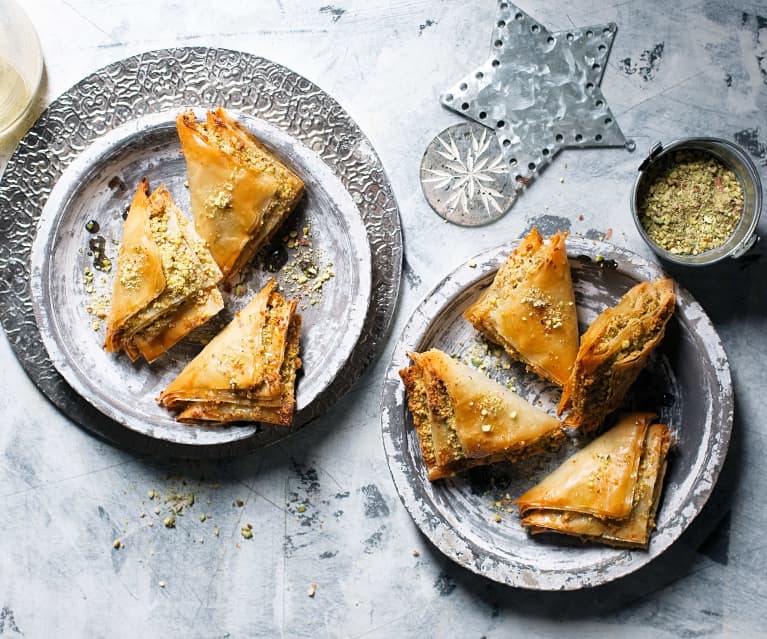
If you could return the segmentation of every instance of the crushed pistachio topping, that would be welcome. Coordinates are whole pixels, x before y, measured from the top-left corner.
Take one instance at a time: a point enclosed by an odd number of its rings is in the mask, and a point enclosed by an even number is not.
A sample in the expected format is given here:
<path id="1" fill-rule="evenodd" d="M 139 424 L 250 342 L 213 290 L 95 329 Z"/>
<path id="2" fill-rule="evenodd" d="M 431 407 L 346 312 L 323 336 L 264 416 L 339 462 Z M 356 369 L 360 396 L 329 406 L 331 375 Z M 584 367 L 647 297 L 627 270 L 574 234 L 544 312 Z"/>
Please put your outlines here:
<path id="1" fill-rule="evenodd" d="M 317 589 L 317 584 L 315 583 L 311 583 L 307 591 L 307 595 L 312 598 L 315 596 Z"/>
<path id="2" fill-rule="evenodd" d="M 233 184 L 230 182 L 226 182 L 210 194 L 205 203 L 209 209 L 216 209 L 223 210 L 232 206 L 233 198 L 232 194 L 233 188 Z"/>
<path id="3" fill-rule="evenodd" d="M 680 151 L 660 160 L 649 170 L 647 185 L 640 196 L 638 208 L 639 221 L 650 239 L 662 248 L 673 254 L 686 255 L 697 255 L 722 245 L 733 233 L 742 215 L 744 200 L 743 189 L 735 173 L 717 158 L 706 152 L 696 151 Z"/>
<path id="4" fill-rule="evenodd" d="M 563 326 L 563 313 L 565 306 L 564 301 L 556 301 L 552 299 L 550 295 L 538 287 L 532 286 L 527 291 L 521 301 L 529 308 L 528 312 L 530 316 L 538 317 L 540 322 L 544 327 L 544 332 L 548 333 Z M 527 321 L 528 316 L 522 316 L 522 321 Z"/>
<path id="5" fill-rule="evenodd" d="M 477 403 L 479 410 L 479 414 L 483 417 L 496 417 L 499 412 L 503 407 L 504 404 L 502 399 L 499 395 L 492 393 L 481 395 Z"/>
<path id="6" fill-rule="evenodd" d="M 334 264 L 325 258 L 322 251 L 313 245 L 313 234 L 310 226 L 303 226 L 301 230 L 290 230 L 283 234 L 276 244 L 274 242 L 259 253 L 258 261 L 259 267 L 273 273 L 280 273 L 277 277 L 280 289 L 286 296 L 298 300 L 301 310 L 306 310 L 308 306 L 317 306 L 322 302 L 324 285 L 335 276 Z"/>

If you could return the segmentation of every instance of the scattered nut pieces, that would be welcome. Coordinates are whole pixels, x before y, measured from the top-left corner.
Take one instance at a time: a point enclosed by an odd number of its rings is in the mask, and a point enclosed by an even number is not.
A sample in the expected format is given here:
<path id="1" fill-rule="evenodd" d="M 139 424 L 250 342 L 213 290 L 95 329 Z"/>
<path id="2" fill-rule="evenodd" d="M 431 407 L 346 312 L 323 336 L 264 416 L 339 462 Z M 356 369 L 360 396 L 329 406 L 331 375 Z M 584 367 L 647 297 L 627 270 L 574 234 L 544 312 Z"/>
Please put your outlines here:
<path id="1" fill-rule="evenodd" d="M 315 596 L 317 589 L 317 584 L 315 583 L 311 583 L 307 591 L 307 595 L 312 598 Z"/>

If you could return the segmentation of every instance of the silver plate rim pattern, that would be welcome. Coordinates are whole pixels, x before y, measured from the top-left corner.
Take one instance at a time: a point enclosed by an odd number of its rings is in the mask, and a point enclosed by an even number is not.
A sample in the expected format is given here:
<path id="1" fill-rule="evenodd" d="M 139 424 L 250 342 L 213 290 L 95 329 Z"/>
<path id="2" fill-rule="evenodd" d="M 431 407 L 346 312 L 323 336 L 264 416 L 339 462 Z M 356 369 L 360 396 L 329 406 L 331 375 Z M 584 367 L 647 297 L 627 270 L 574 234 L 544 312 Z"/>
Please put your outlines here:
<path id="1" fill-rule="evenodd" d="M 155 135 L 162 129 L 174 130 L 177 113 L 190 109 L 183 108 L 146 115 L 117 127 L 95 141 L 68 166 L 52 190 L 40 216 L 30 255 L 32 301 L 38 327 L 50 361 L 73 389 L 106 416 L 136 432 L 173 443 L 195 445 L 226 444 L 249 438 L 257 432 L 256 424 L 193 426 L 179 424 L 168 415 L 164 422 L 151 423 L 134 413 L 121 411 L 116 401 L 121 389 L 113 388 L 111 394 L 99 388 L 108 374 L 102 370 L 97 383 L 82 371 L 82 363 L 73 361 L 67 350 L 68 329 L 51 300 L 54 284 L 50 275 L 61 270 L 54 260 L 54 243 L 64 242 L 55 230 L 72 226 L 68 217 L 71 204 L 91 174 L 101 172 L 107 156 L 119 154 L 122 149 L 136 145 L 143 137 Z M 332 198 L 333 203 L 347 227 L 350 248 L 357 253 L 350 256 L 357 269 L 359 287 L 352 292 L 346 326 L 327 365 L 320 370 L 304 371 L 304 376 L 312 377 L 308 392 L 302 392 L 299 380 L 296 398 L 296 420 L 301 422 L 301 414 L 334 379 L 341 370 L 360 336 L 370 301 L 371 281 L 371 258 L 365 228 L 353 201 L 333 172 L 312 151 L 277 128 L 252 116 L 230 109 L 230 115 L 243 124 L 263 142 L 272 147 L 279 145 L 292 148 L 292 165 L 311 174 L 311 184 L 318 183 Z M 139 402 L 154 402 L 154 393 L 149 396 L 134 398 Z M 204 117 L 204 109 L 194 109 L 198 120 Z M 121 360 L 116 355 L 110 359 L 117 369 Z M 302 333 L 307 330 L 305 321 Z M 278 429 L 284 427 L 263 426 Z"/>
<path id="2" fill-rule="evenodd" d="M 677 317 L 695 332 L 705 346 L 706 366 L 718 386 L 719 396 L 715 414 L 706 414 L 704 448 L 699 451 L 695 467 L 699 474 L 689 478 L 684 507 L 673 512 L 671 520 L 654 531 L 647 551 L 603 547 L 611 556 L 606 562 L 577 569 L 540 570 L 537 566 L 518 561 L 513 554 L 491 547 L 472 530 L 462 526 L 459 518 L 444 512 L 436 505 L 427 478 L 418 471 L 422 463 L 415 434 L 409 425 L 404 390 L 398 371 L 410 364 L 405 351 L 424 349 L 440 315 L 462 294 L 491 276 L 520 241 L 516 240 L 484 251 L 457 268 L 436 285 L 415 309 L 395 345 L 384 383 L 381 404 L 382 438 L 389 468 L 400 499 L 418 528 L 441 552 L 461 566 L 499 583 L 530 590 L 564 591 L 595 587 L 629 575 L 654 560 L 676 541 L 702 510 L 713 490 L 727 454 L 734 416 L 734 400 L 731 376 L 726 354 L 715 328 L 698 302 L 677 284 Z M 617 265 L 617 271 L 638 281 L 654 279 L 665 275 L 660 267 L 627 250 L 608 243 L 571 236 L 567 241 L 568 255 L 571 261 L 583 256 L 601 256 L 606 261 Z M 551 553 L 550 546 L 541 543 L 540 552 Z M 514 525 L 519 526 L 518 515 L 514 514 Z"/>
<path id="3" fill-rule="evenodd" d="M 347 393 L 380 354 L 394 316 L 399 293 L 403 256 L 402 234 L 398 206 L 381 162 L 370 142 L 342 106 L 315 84 L 280 64 L 253 54 L 221 48 L 181 47 L 149 51 L 119 60 L 91 73 L 51 102 L 14 150 L 0 180 L 0 319 L 13 352 L 34 384 L 62 413 L 93 434 L 119 447 L 146 454 L 193 458 L 229 456 L 270 445 L 289 436 L 329 409 Z M 314 150 L 340 179 L 357 206 L 367 231 L 372 257 L 372 295 L 363 330 L 346 368 L 304 413 L 301 422 L 277 434 L 262 431 L 240 442 L 210 446 L 181 445 L 143 436 L 107 418 L 76 393 L 55 370 L 43 346 L 33 311 L 29 281 L 29 255 L 37 221 L 53 186 L 69 164 L 95 140 L 116 127 L 142 115 L 187 106 L 206 108 L 221 105 L 253 115 L 281 129 Z"/>

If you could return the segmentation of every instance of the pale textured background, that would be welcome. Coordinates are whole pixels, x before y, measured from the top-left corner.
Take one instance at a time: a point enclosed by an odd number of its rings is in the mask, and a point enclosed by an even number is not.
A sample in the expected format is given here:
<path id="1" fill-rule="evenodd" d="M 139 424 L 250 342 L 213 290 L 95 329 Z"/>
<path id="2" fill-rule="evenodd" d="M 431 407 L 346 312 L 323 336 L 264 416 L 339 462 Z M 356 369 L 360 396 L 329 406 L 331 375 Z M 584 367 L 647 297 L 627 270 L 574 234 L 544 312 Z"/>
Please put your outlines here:
<path id="1" fill-rule="evenodd" d="M 717 490 L 703 515 L 670 551 L 640 573 L 608 587 L 576 593 L 532 593 L 500 586 L 466 572 L 434 550 L 415 528 L 396 495 L 382 451 L 379 417 L 380 385 L 391 347 L 337 408 L 285 443 L 236 460 L 205 463 L 155 461 L 107 446 L 64 418 L 35 389 L 0 336 L 0 409 L 0 636 L 53 637 L 295 637 L 528 637 L 616 635 L 626 637 L 761 636 L 767 627 L 767 511 L 765 361 L 767 354 L 764 246 L 760 245 L 744 260 L 702 271 L 675 270 L 671 273 L 704 305 L 720 332 L 732 365 L 737 407 L 731 452 Z M 316 82 L 346 108 L 374 144 L 387 170 L 400 206 L 406 245 L 405 274 L 391 344 L 419 299 L 456 265 L 481 250 L 517 236 L 535 220 L 546 232 L 565 226 L 574 234 L 594 236 L 613 228 L 612 240 L 648 256 L 629 217 L 628 195 L 641 154 L 655 141 L 702 133 L 739 141 L 751 151 L 764 177 L 767 158 L 767 5 L 764 1 L 602 2 L 582 0 L 521 3 L 523 8 L 552 30 L 612 21 L 620 26 L 601 88 L 624 133 L 638 142 L 634 155 L 621 149 L 564 151 L 502 221 L 485 228 L 464 229 L 445 224 L 430 211 L 419 190 L 418 169 L 422 152 L 433 136 L 459 118 L 438 106 L 438 94 L 486 57 L 495 8 L 493 1 L 339 0 L 232 3 L 96 0 L 22 0 L 40 34 L 48 72 L 40 108 L 96 68 L 145 50 L 185 45 L 235 48 L 275 60 Z M 172 531 L 146 522 L 155 517 L 147 490 L 165 491 L 184 480 L 198 502 Z M 239 527 L 248 521 L 254 525 L 254 540 L 242 540 Z M 118 536 L 127 546 L 116 552 L 111 543 Z M 202 511 L 215 515 L 212 521 L 198 522 Z M 306 596 L 311 582 L 318 584 L 315 598 Z M 0 147 L 0 168 L 11 152 Z"/>

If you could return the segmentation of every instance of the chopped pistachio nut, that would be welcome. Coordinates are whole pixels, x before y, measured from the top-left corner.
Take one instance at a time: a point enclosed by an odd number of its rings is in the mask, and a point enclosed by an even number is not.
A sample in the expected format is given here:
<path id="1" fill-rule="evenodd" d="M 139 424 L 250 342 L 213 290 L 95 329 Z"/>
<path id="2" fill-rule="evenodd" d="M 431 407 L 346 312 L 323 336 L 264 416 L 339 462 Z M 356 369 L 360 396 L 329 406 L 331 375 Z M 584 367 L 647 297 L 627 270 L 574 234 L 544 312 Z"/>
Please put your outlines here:
<path id="1" fill-rule="evenodd" d="M 171 516 L 166 517 L 163 521 L 164 526 L 167 528 L 175 528 L 175 525 L 176 521 L 175 516 L 171 515 Z"/>
<path id="2" fill-rule="evenodd" d="M 413 557 L 418 557 L 420 556 L 420 552 L 417 550 L 413 550 L 411 554 L 412 554 Z"/>
<path id="3" fill-rule="evenodd" d="M 696 255 L 720 246 L 732 235 L 743 213 L 744 193 L 736 174 L 717 158 L 704 151 L 680 151 L 660 160 L 648 171 L 646 186 L 641 194 L 638 209 L 639 221 L 650 239 L 662 248 L 673 254 Z"/>
<path id="4" fill-rule="evenodd" d="M 123 547 L 123 545 L 120 539 L 115 539 L 113 543 L 113 548 L 118 549 L 122 547 Z"/>
<path id="5" fill-rule="evenodd" d="M 315 596 L 317 589 L 317 584 L 315 583 L 311 583 L 307 591 L 307 595 L 312 598 Z"/>
<path id="6" fill-rule="evenodd" d="M 241 529 L 241 534 L 243 538 L 248 539 L 252 539 L 253 535 L 252 530 L 252 528 L 248 528 L 247 526 L 242 526 Z"/>
<path id="7" fill-rule="evenodd" d="M 159 581 L 158 585 L 162 588 L 165 588 L 166 584 L 166 582 L 164 581 Z"/>

